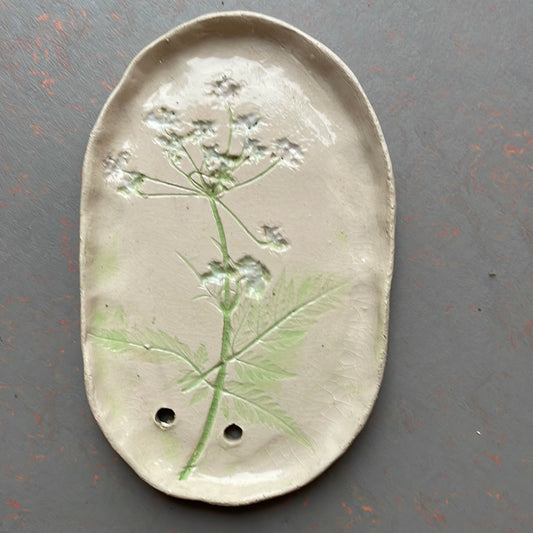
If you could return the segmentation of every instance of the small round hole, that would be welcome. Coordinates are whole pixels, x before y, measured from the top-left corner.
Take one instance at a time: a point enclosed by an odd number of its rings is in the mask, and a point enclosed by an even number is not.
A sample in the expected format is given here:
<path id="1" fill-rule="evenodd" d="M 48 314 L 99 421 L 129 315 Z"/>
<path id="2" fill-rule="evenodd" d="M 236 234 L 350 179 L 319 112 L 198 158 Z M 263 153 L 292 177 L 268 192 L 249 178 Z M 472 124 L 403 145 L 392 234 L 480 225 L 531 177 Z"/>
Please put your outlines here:
<path id="1" fill-rule="evenodd" d="M 243 434 L 243 431 L 241 427 L 235 424 L 230 424 L 232 425 L 227 426 L 224 431 L 224 436 L 227 440 L 234 441 L 240 440 Z"/>
<path id="2" fill-rule="evenodd" d="M 175 413 L 171 408 L 161 407 L 157 412 L 155 416 L 156 422 L 162 427 L 168 427 L 174 423 L 175 419 Z"/>

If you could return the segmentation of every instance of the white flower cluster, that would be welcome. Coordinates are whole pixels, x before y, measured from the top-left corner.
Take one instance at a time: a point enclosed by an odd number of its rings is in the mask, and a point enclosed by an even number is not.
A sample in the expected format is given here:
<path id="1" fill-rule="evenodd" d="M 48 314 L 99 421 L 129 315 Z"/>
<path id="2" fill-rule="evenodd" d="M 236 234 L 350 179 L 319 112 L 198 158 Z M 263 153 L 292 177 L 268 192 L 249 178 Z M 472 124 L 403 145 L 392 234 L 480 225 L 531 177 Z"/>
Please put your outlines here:
<path id="1" fill-rule="evenodd" d="M 213 261 L 209 263 L 209 270 L 201 276 L 202 284 L 209 290 L 221 290 L 225 285 L 227 279 L 234 286 L 244 282 L 246 296 L 256 299 L 261 297 L 271 278 L 269 271 L 261 262 L 247 254 L 235 263 L 226 267 L 219 261 Z"/>
<path id="2" fill-rule="evenodd" d="M 143 177 L 141 173 L 125 170 L 131 156 L 129 152 L 121 151 L 116 158 L 109 156 L 104 160 L 104 173 L 107 183 L 115 187 L 120 194 L 126 196 L 132 193 L 141 196 L 140 187 L 143 182 Z"/>
<path id="3" fill-rule="evenodd" d="M 238 94 L 242 88 L 240 84 L 225 75 L 221 76 L 221 77 L 210 83 L 211 89 L 208 93 L 224 100 L 228 100 L 238 95 Z"/>
<path id="4" fill-rule="evenodd" d="M 280 163 L 293 168 L 302 163 L 303 159 L 303 152 L 299 145 L 293 143 L 286 138 L 278 139 L 273 145 L 272 152 L 273 157 L 279 158 Z"/>

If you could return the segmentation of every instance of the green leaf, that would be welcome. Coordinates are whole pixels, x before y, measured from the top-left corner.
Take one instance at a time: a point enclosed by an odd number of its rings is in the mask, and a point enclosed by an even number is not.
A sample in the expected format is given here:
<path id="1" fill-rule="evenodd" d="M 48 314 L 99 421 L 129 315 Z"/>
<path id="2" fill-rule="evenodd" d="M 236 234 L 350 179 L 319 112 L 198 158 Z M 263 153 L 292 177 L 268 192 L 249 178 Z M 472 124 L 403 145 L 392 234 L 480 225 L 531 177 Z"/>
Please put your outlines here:
<path id="1" fill-rule="evenodd" d="M 229 358 L 243 361 L 265 352 L 278 353 L 293 349 L 303 340 L 311 328 L 323 314 L 338 305 L 344 296 L 348 285 L 334 276 L 308 276 L 297 289 L 292 281 L 287 282 L 284 273 L 270 293 L 258 301 L 245 300 L 233 316 L 234 332 L 232 343 L 233 355 Z"/>
<path id="2" fill-rule="evenodd" d="M 256 384 L 263 383 L 271 383 L 295 376 L 294 374 L 285 370 L 270 360 L 268 357 L 258 357 L 248 360 L 236 360 L 235 365 L 236 371 L 238 376 L 242 382 L 247 382 Z"/>
<path id="3" fill-rule="evenodd" d="M 208 389 L 207 385 L 196 390 L 192 396 L 189 403 L 191 406 L 199 402 L 205 398 L 206 398 L 209 392 L 209 387 Z"/>
<path id="4" fill-rule="evenodd" d="M 88 334 L 97 344 L 115 352 L 144 351 L 143 358 L 146 362 L 159 364 L 179 360 L 183 361 L 197 373 L 201 373 L 201 367 L 207 363 L 208 357 L 207 350 L 203 344 L 193 353 L 189 347 L 178 339 L 162 331 L 147 329 L 140 331 L 131 331 L 108 329 L 96 329 Z"/>
<path id="5" fill-rule="evenodd" d="M 269 395 L 249 384 L 233 382 L 229 382 L 223 390 L 224 394 L 233 404 L 235 411 L 242 419 L 251 423 L 258 423 L 279 431 L 286 434 L 305 446 L 311 447 L 311 443 L 308 438 L 300 429 L 297 424 Z"/>

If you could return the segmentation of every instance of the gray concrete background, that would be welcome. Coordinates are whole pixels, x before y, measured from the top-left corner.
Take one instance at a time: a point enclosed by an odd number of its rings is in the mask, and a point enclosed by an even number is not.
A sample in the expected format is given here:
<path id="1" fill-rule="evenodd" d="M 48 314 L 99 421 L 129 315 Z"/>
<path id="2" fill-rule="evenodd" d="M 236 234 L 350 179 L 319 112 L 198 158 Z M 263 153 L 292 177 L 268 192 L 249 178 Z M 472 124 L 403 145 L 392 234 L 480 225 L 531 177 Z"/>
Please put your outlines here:
<path id="1" fill-rule="evenodd" d="M 425 531 L 532 532 L 533 468 L 532 363 L 533 307 L 532 98 L 533 4 L 528 0 L 401 1 L 385 0 L 318 2 L 111 0 L 0 0 L 0 531 L 71 532 L 101 531 L 186 533 L 196 531 L 312 532 L 355 531 L 404 532 Z M 239 8 L 259 11 L 283 19 L 322 41 L 341 57 L 356 74 L 378 114 L 390 150 L 396 178 L 398 208 L 396 262 L 391 307 L 389 358 L 380 395 L 368 424 L 347 453 L 316 481 L 296 493 L 247 508 L 225 509 L 168 498 L 147 485 L 115 454 L 94 422 L 85 397 L 79 337 L 78 228 L 81 165 L 89 133 L 99 111 L 129 62 L 142 47 L 173 27 L 202 13 Z"/>

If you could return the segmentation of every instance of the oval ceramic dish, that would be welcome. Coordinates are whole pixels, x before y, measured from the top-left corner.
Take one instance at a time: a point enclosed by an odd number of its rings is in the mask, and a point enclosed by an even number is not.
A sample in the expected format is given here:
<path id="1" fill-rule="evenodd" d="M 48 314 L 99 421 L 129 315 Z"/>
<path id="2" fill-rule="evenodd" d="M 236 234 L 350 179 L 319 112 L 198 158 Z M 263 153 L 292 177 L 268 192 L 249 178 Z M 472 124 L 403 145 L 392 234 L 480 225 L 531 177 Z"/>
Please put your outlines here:
<path id="1" fill-rule="evenodd" d="M 81 275 L 82 337 L 87 394 L 96 419 L 113 447 L 151 485 L 174 496 L 227 505 L 255 502 L 294 490 L 317 476 L 344 452 L 367 420 L 379 388 L 385 363 L 389 292 L 392 272 L 395 200 L 391 167 L 385 143 L 373 110 L 353 74 L 331 51 L 305 34 L 282 22 L 252 13 L 236 12 L 204 16 L 177 28 L 140 52 L 107 102 L 93 130 L 84 162 L 81 214 Z"/>

